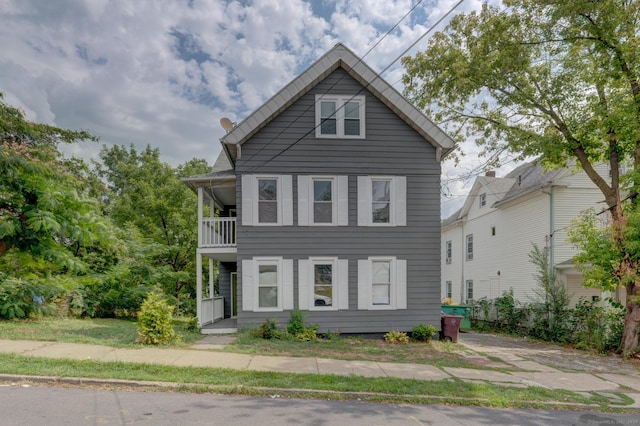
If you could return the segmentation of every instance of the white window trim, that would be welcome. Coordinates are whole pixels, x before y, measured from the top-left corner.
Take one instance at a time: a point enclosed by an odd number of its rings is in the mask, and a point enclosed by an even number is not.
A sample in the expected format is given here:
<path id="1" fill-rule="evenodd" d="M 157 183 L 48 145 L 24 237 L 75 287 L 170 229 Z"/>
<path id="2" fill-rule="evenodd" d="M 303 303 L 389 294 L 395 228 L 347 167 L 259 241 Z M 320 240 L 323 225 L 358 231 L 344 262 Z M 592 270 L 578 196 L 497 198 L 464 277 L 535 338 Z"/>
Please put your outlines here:
<path id="1" fill-rule="evenodd" d="M 315 132 L 316 138 L 364 139 L 366 137 L 365 132 L 365 95 L 360 95 L 356 96 L 350 95 L 323 95 L 317 94 L 315 97 L 315 115 L 316 123 Z M 320 101 L 331 101 L 336 102 L 336 134 L 334 135 L 321 133 L 321 112 Z M 360 130 L 360 135 L 345 135 L 344 130 L 345 110 L 344 105 L 348 102 L 359 102 Z"/>
<path id="2" fill-rule="evenodd" d="M 406 216 L 407 204 L 407 181 L 405 176 L 358 176 L 358 226 L 386 227 L 401 226 L 406 226 L 407 222 Z M 372 216 L 372 182 L 382 180 L 390 180 L 390 223 L 374 223 Z"/>
<path id="3" fill-rule="evenodd" d="M 251 259 L 246 259 L 242 261 L 242 280 L 240 288 L 242 289 L 242 310 L 252 312 L 280 312 L 287 309 L 293 309 L 293 260 L 280 257 L 255 257 Z M 271 308 L 259 308 L 259 297 L 258 274 L 260 265 L 276 265 L 277 269 L 277 307 Z"/>
<path id="4" fill-rule="evenodd" d="M 298 283 L 299 309 L 313 311 L 336 311 L 340 309 L 348 309 L 348 260 L 341 260 L 336 257 L 309 257 L 309 259 L 300 259 L 298 265 L 298 270 L 299 278 Z M 332 264 L 332 306 L 315 306 L 315 299 L 314 288 L 315 286 L 314 265 Z"/>
<path id="5" fill-rule="evenodd" d="M 475 295 L 472 293 L 474 293 L 474 289 L 473 280 L 466 280 L 465 285 L 465 298 L 468 302 L 469 301 L 473 300 Z M 468 297 L 469 293 L 469 284 L 471 284 L 471 290 L 472 294 L 471 295 L 472 297 L 470 298 Z"/>
<path id="6" fill-rule="evenodd" d="M 293 202 L 292 175 L 281 175 L 262 174 L 258 175 L 242 175 L 242 226 L 282 226 L 293 225 Z M 259 186 L 258 182 L 262 179 L 272 179 L 277 181 L 277 221 L 274 223 L 259 223 Z"/>
<path id="7" fill-rule="evenodd" d="M 486 193 L 483 193 L 479 195 L 479 208 L 482 208 L 486 206 Z"/>
<path id="8" fill-rule="evenodd" d="M 446 281 L 445 286 L 445 297 L 448 298 L 452 298 L 452 293 L 453 295 L 452 289 L 453 291 L 452 281 Z"/>
<path id="9" fill-rule="evenodd" d="M 467 234 L 465 237 L 465 258 L 468 262 L 473 260 L 474 250 L 473 234 Z M 469 240 L 471 240 L 471 251 L 469 251 Z"/>
<path id="10" fill-rule="evenodd" d="M 298 175 L 298 226 L 348 226 L 348 176 Z M 331 223 L 314 223 L 314 180 L 332 180 L 332 219 Z"/>
<path id="11" fill-rule="evenodd" d="M 452 260 L 452 240 L 449 240 L 445 242 L 445 260 L 446 264 L 451 264 Z"/>
<path id="12" fill-rule="evenodd" d="M 358 260 L 358 309 L 363 310 L 392 310 L 407 309 L 407 261 L 403 259 L 398 259 L 392 256 L 374 256 Z M 386 261 L 390 262 L 390 276 L 391 280 L 390 293 L 390 305 L 374 305 L 372 298 L 372 289 L 373 261 Z"/>

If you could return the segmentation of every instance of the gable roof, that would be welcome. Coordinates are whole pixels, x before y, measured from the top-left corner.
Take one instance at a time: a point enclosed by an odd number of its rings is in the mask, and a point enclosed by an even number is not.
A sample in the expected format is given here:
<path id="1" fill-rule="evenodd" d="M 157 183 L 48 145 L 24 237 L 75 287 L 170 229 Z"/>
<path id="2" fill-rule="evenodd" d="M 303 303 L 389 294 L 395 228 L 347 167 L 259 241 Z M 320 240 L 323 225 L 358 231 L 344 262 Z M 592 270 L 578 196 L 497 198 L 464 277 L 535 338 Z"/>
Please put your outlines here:
<path id="1" fill-rule="evenodd" d="M 496 178 L 483 176 L 477 177 L 462 207 L 440 223 L 442 227 L 448 226 L 462 219 L 469 211 L 474 201 L 482 189 L 490 185 L 494 195 L 499 195 L 499 200 L 492 205 L 492 207 L 497 207 L 509 201 L 530 193 L 548 185 L 558 178 L 568 173 L 568 169 L 564 168 L 545 172 L 543 168 L 537 161 L 521 164 L 502 178 Z"/>
<path id="2" fill-rule="evenodd" d="M 372 93 L 427 141 L 437 149 L 439 160 L 443 158 L 454 149 L 455 143 L 451 138 L 428 118 L 343 44 L 338 43 L 302 73 L 236 126 L 224 136 L 220 140 L 231 162 L 235 163 L 239 147 L 252 136 L 306 93 L 314 86 L 334 71 L 340 67 Z"/>

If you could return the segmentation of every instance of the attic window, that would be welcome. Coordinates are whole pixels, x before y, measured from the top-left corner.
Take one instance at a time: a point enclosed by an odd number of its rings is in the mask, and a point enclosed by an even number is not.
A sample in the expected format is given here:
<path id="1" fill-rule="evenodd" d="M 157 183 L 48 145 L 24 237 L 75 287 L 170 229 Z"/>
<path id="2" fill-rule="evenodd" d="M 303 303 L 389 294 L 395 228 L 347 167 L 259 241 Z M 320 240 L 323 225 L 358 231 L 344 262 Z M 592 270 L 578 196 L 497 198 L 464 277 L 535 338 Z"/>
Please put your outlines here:
<path id="1" fill-rule="evenodd" d="M 361 96 L 341 95 L 342 96 L 324 95 L 316 95 L 316 111 L 315 109 L 316 123 L 315 132 L 317 138 L 365 138 L 365 97 Z"/>
<path id="2" fill-rule="evenodd" d="M 486 193 L 481 193 L 479 197 L 479 207 L 481 208 L 485 206 L 486 206 Z"/>

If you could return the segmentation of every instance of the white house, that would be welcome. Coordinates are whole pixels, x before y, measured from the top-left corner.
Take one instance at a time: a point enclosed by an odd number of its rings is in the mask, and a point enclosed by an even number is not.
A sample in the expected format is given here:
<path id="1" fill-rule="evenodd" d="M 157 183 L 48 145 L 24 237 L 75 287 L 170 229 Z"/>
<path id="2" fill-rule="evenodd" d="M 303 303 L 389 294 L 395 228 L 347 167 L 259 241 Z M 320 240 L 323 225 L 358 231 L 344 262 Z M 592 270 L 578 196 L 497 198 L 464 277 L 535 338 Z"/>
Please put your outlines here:
<path id="1" fill-rule="evenodd" d="M 535 280 L 536 268 L 530 261 L 529 256 L 534 244 L 548 250 L 550 263 L 555 269 L 560 280 L 566 284 L 573 305 L 582 297 L 590 300 L 603 297 L 601 290 L 582 288 L 582 276 L 571 261 L 576 252 L 567 238 L 567 232 L 572 220 L 585 210 L 591 208 L 601 211 L 605 209 L 604 197 L 583 171 L 560 169 L 545 173 L 540 165 L 528 162 L 518 167 L 503 178 L 495 177 L 495 172 L 489 172 L 484 176 L 477 178 L 462 208 L 442 222 L 442 297 L 452 297 L 458 304 L 485 297 L 491 299 L 501 296 L 504 291 L 513 289 L 515 298 L 523 302 L 533 302 L 536 297 L 535 291 L 537 284 Z M 608 176 L 609 171 L 605 164 L 595 168 L 601 175 Z"/>

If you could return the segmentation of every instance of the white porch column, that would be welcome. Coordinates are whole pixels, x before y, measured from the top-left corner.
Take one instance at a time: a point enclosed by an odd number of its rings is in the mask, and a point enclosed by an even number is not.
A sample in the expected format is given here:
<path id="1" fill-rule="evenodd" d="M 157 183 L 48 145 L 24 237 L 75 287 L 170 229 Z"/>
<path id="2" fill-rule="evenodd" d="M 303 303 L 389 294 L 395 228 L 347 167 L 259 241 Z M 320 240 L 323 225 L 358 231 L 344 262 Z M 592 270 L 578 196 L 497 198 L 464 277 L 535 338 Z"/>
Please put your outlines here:
<path id="1" fill-rule="evenodd" d="M 197 216 L 198 236 L 198 247 L 202 247 L 202 238 L 203 240 L 202 231 L 203 210 L 204 196 L 204 191 L 203 187 L 198 187 L 197 190 L 198 198 Z M 200 298 L 200 293 L 198 293 L 198 294 Z"/>
<path id="2" fill-rule="evenodd" d="M 209 297 L 213 299 L 215 295 L 214 292 L 214 260 L 211 258 L 209 258 L 209 284 Z M 215 303 L 213 303 L 212 316 L 211 321 L 213 322 L 216 317 L 217 317 L 215 309 Z"/>
<path id="3" fill-rule="evenodd" d="M 196 266 L 197 274 L 196 279 L 197 287 L 196 291 L 197 295 L 197 299 L 196 310 L 197 316 L 198 326 L 201 327 L 203 323 L 201 308 L 202 302 L 202 257 L 200 253 L 196 253 Z"/>

